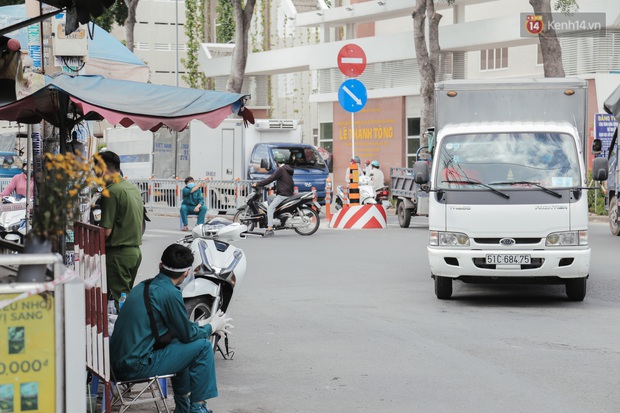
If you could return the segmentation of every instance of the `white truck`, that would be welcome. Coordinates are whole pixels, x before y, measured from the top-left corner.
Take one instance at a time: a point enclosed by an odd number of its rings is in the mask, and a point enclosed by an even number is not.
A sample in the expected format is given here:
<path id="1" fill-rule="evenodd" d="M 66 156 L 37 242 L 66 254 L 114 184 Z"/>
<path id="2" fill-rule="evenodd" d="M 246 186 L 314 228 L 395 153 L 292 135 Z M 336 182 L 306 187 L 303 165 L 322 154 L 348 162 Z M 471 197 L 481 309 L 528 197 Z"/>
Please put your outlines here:
<path id="1" fill-rule="evenodd" d="M 568 298 L 574 301 L 582 301 L 586 294 L 586 281 L 589 275 L 590 249 L 588 242 L 588 206 L 586 182 L 586 121 L 587 81 L 563 78 L 484 81 L 448 81 L 435 84 L 435 128 L 429 144 L 432 156 L 432 167 L 425 160 L 414 163 L 414 175 L 417 183 L 429 184 L 429 235 L 428 256 L 437 299 L 451 298 L 453 280 L 472 282 L 556 283 L 565 285 Z"/>
<path id="2" fill-rule="evenodd" d="M 222 180 L 247 179 L 248 162 L 255 144 L 260 143 L 273 142 L 302 143 L 301 128 L 296 120 L 268 119 L 257 119 L 254 125 L 244 126 L 241 119 L 235 118 L 225 119 L 219 127 L 213 129 L 198 121 L 190 122 L 190 175 L 197 179 L 209 178 L 213 180 Z"/>
<path id="3" fill-rule="evenodd" d="M 284 154 L 288 164 L 294 169 L 293 180 L 299 192 L 308 192 L 315 188 L 319 204 L 325 202 L 326 180 L 329 175 L 328 166 L 314 146 L 302 142 L 301 128 L 297 120 L 275 119 L 257 119 L 254 125 L 244 127 L 240 119 L 226 119 L 218 128 L 212 129 L 197 121 L 190 123 L 190 175 L 197 179 L 208 178 L 215 181 L 250 180 L 261 180 L 273 173 L 277 167 L 273 157 L 275 153 Z M 219 188 L 214 186 L 209 195 L 212 208 L 221 213 L 229 213 L 238 207 L 237 187 L 223 185 Z"/>

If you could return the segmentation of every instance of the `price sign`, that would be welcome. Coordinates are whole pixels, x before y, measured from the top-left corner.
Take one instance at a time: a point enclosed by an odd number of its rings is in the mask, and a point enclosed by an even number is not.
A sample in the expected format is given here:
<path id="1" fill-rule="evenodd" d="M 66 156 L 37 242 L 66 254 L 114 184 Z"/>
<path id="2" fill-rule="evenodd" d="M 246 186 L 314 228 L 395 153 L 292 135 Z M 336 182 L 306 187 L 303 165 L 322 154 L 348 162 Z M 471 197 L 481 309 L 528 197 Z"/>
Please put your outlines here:
<path id="1" fill-rule="evenodd" d="M 50 295 L 34 295 L 22 300 L 18 301 L 0 309 L 0 412 L 11 412 L 48 413 L 54 409 L 55 403 L 55 343 L 54 298 Z M 14 294 L 1 294 L 0 300 L 13 298 Z"/>

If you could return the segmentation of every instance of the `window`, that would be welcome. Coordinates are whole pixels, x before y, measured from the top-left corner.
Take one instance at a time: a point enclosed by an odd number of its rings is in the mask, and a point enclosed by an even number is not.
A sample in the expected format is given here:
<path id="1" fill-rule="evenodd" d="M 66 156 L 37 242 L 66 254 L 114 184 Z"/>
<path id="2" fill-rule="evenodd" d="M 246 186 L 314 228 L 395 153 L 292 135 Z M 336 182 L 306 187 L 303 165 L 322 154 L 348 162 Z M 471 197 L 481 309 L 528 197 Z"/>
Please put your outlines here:
<path id="1" fill-rule="evenodd" d="M 492 49 L 481 50 L 480 67 L 481 71 L 504 69 L 508 67 L 508 48 L 498 48 Z"/>
<path id="2" fill-rule="evenodd" d="M 406 151 L 407 167 L 411 168 L 416 159 L 416 155 L 417 151 L 420 147 L 420 118 L 407 118 L 407 144 Z"/>
<path id="3" fill-rule="evenodd" d="M 268 172 L 267 170 L 261 167 L 261 160 L 266 158 L 269 162 L 269 152 L 267 147 L 263 145 L 259 145 L 254 151 L 251 157 L 250 166 L 250 170 L 256 172 Z"/>

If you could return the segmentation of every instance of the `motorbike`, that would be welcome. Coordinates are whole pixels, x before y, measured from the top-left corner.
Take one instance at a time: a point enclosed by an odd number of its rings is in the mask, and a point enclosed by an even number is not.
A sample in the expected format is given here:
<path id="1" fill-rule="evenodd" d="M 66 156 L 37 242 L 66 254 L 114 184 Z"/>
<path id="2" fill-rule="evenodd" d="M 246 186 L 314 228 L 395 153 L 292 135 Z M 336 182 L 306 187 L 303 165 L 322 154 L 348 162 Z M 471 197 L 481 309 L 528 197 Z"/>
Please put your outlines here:
<path id="1" fill-rule="evenodd" d="M 389 201 L 389 188 L 388 186 L 384 186 L 377 189 L 375 190 L 376 194 L 375 199 L 378 204 L 382 204 L 386 209 L 391 207 L 391 203 Z"/>
<path id="2" fill-rule="evenodd" d="M 101 192 L 97 191 L 92 197 L 90 202 L 88 215 L 90 224 L 95 225 L 99 225 L 101 220 Z M 142 234 L 144 235 L 146 228 L 146 223 L 151 221 L 147 213 L 146 207 L 143 206 Z M 144 194 L 142 194 L 143 202 L 144 200 Z"/>
<path id="3" fill-rule="evenodd" d="M 378 204 L 377 193 L 374 188 L 370 184 L 370 178 L 365 175 L 360 175 L 358 183 L 360 198 L 360 205 L 373 204 Z M 344 194 L 344 187 L 341 185 L 337 187 L 335 202 L 334 202 L 336 211 L 340 210 L 344 205 L 349 203 Z"/>
<path id="4" fill-rule="evenodd" d="M 191 233 L 177 242 L 190 248 L 194 254 L 193 275 L 186 284 L 182 286 L 182 294 L 189 319 L 193 321 L 207 320 L 220 309 L 229 314 L 233 294 L 242 281 L 246 272 L 246 257 L 242 250 L 230 244 L 246 237 L 247 233 L 247 225 L 235 223 L 223 218 L 213 218 L 204 224 L 200 224 L 193 228 Z M 224 348 L 219 345 L 219 336 L 215 334 L 209 338 L 215 352 L 219 350 L 224 358 L 232 358 L 233 353 L 229 352 L 227 336 Z"/>
<path id="5" fill-rule="evenodd" d="M 0 235 L 3 239 L 23 244 L 25 236 L 27 232 L 26 223 L 26 198 L 22 196 L 6 196 L 2 198 L 2 210 L 0 213 Z"/>
<path id="6" fill-rule="evenodd" d="M 314 200 L 315 196 L 314 192 L 304 192 L 287 198 L 275 209 L 273 220 L 273 230 L 293 229 L 298 235 L 307 236 L 314 234 L 318 229 L 320 225 L 320 221 L 319 212 L 321 208 L 320 204 Z M 234 216 L 233 221 L 245 224 L 250 232 L 257 228 L 267 228 L 267 202 L 263 200 L 264 187 L 253 187 L 251 192 L 247 196 L 245 205 L 240 207 Z"/>

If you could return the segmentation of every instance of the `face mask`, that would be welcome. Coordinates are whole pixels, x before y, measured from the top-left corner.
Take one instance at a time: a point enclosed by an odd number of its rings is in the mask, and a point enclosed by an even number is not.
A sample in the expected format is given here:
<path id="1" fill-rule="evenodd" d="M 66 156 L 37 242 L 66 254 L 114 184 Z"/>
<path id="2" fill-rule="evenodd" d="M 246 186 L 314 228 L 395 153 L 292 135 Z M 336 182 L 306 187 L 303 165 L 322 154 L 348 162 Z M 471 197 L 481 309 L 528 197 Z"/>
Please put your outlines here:
<path id="1" fill-rule="evenodd" d="M 189 186 L 187 187 L 191 189 L 192 188 L 196 185 L 195 184 L 193 181 L 192 183 L 190 183 L 186 186 Z"/>
<path id="2" fill-rule="evenodd" d="M 195 281 L 195 278 L 193 269 L 191 269 L 189 273 L 184 280 L 178 287 L 182 290 L 187 289 L 188 292 L 193 292 L 195 288 L 195 283 L 192 281 Z"/>

